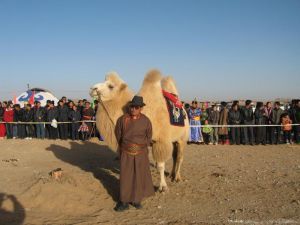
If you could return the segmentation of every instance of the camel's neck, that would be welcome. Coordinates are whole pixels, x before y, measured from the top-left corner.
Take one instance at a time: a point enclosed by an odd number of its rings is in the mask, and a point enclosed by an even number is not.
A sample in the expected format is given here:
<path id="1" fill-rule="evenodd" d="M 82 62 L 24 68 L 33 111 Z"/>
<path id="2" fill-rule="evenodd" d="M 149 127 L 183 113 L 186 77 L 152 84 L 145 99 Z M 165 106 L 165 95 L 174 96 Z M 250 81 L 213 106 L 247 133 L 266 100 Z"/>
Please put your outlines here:
<path id="1" fill-rule="evenodd" d="M 102 102 L 100 105 L 100 112 L 104 117 L 108 117 L 108 119 L 114 121 L 112 122 L 116 123 L 117 119 L 126 112 L 126 107 L 129 101 L 131 101 L 131 100 L 133 96 L 133 92 L 129 91 L 125 91 L 127 92 L 123 92 L 122 95 L 121 95 L 117 97 L 119 98 L 108 101 Z"/>

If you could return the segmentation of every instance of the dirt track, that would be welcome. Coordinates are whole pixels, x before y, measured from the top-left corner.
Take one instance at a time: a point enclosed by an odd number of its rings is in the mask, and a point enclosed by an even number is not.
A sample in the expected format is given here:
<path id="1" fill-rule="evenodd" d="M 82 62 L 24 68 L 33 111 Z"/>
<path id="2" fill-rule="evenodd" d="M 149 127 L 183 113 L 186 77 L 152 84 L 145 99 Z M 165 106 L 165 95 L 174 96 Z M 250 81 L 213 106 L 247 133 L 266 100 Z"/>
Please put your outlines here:
<path id="1" fill-rule="evenodd" d="M 182 175 L 185 181 L 180 183 L 171 183 L 168 178 L 169 192 L 165 193 L 158 193 L 144 202 L 144 206 L 142 210 L 131 209 L 123 214 L 112 211 L 118 196 L 118 161 L 114 161 L 115 155 L 102 144 L 94 140 L 87 142 L 23 140 L 2 140 L 0 144 L 0 211 L 0 224 L 126 224 L 225 224 L 300 224 L 300 145 L 289 146 L 285 145 L 273 146 L 188 146 L 185 153 L 185 158 L 182 170 Z M 63 168 L 63 176 L 59 182 L 49 177 L 48 173 L 55 168 Z M 151 168 L 154 184 L 158 185 L 159 177 L 153 165 Z M 13 213 L 12 202 L 16 203 L 16 209 Z M 167 165 L 167 172 L 171 167 L 171 159 Z"/>

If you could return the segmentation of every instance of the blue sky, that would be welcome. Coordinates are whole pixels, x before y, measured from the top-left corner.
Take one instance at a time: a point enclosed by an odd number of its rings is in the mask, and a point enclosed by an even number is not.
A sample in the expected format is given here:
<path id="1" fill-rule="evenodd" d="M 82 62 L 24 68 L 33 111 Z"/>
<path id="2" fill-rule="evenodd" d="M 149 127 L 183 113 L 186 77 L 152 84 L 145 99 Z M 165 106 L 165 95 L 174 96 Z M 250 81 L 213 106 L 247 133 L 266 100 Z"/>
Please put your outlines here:
<path id="1" fill-rule="evenodd" d="M 58 97 L 65 95 L 72 98 L 88 97 L 88 89 L 92 84 L 103 81 L 105 74 L 109 71 L 117 71 L 124 80 L 137 92 L 145 74 L 150 68 L 159 68 L 164 75 L 172 75 L 176 80 L 182 99 L 215 100 L 227 100 L 239 98 L 272 99 L 279 97 L 299 97 L 300 69 L 300 1 L 296 0 L 231 0 L 186 0 L 153 0 L 149 1 L 143 0 L 94 0 L 42 0 L 30 1 L 0 0 L 0 99 L 12 98 L 13 93 L 19 94 L 26 89 L 27 82 L 32 87 L 41 87 L 49 89 Z"/>

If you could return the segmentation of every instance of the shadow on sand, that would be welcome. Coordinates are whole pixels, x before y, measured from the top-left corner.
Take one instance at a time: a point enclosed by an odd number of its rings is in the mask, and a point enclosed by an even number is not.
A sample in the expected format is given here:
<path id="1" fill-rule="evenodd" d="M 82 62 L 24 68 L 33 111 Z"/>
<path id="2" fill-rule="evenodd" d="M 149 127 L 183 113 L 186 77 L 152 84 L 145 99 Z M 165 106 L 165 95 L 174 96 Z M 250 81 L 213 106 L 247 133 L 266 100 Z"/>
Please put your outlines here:
<path id="1" fill-rule="evenodd" d="M 25 217 L 25 212 L 24 208 L 14 195 L 10 195 L 5 193 L 0 193 L 0 225 L 19 225 L 23 224 Z M 6 203 L 14 208 L 13 209 L 12 211 L 5 208 Z"/>
<path id="2" fill-rule="evenodd" d="M 52 151 L 57 158 L 72 165 L 76 166 L 87 172 L 92 172 L 95 178 L 97 178 L 102 184 L 114 201 L 117 202 L 119 197 L 119 181 L 114 174 L 119 174 L 119 162 L 115 160 L 116 154 L 107 147 L 93 142 L 86 141 L 81 143 L 77 142 L 71 142 L 71 147 L 69 148 L 54 144 L 51 144 L 46 150 Z"/>

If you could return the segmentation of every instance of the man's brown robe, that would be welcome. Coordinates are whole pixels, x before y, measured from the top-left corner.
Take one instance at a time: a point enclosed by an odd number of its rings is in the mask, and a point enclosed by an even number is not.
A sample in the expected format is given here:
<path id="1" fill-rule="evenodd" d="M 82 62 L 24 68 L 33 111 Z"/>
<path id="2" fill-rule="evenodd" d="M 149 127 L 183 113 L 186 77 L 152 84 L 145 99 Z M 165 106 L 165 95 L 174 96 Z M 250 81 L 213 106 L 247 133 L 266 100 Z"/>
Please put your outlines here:
<path id="1" fill-rule="evenodd" d="M 119 144 L 120 158 L 120 201 L 124 203 L 140 203 L 144 197 L 150 196 L 154 194 L 154 189 L 151 176 L 149 165 L 148 152 L 148 148 L 146 148 L 150 145 L 152 138 L 152 126 L 150 121 L 145 115 L 141 114 L 137 119 L 132 119 L 129 115 L 125 115 L 119 118 L 117 122 L 115 132 L 117 140 Z M 132 148 L 127 147 L 133 145 L 137 146 L 138 154 L 131 154 Z"/>

